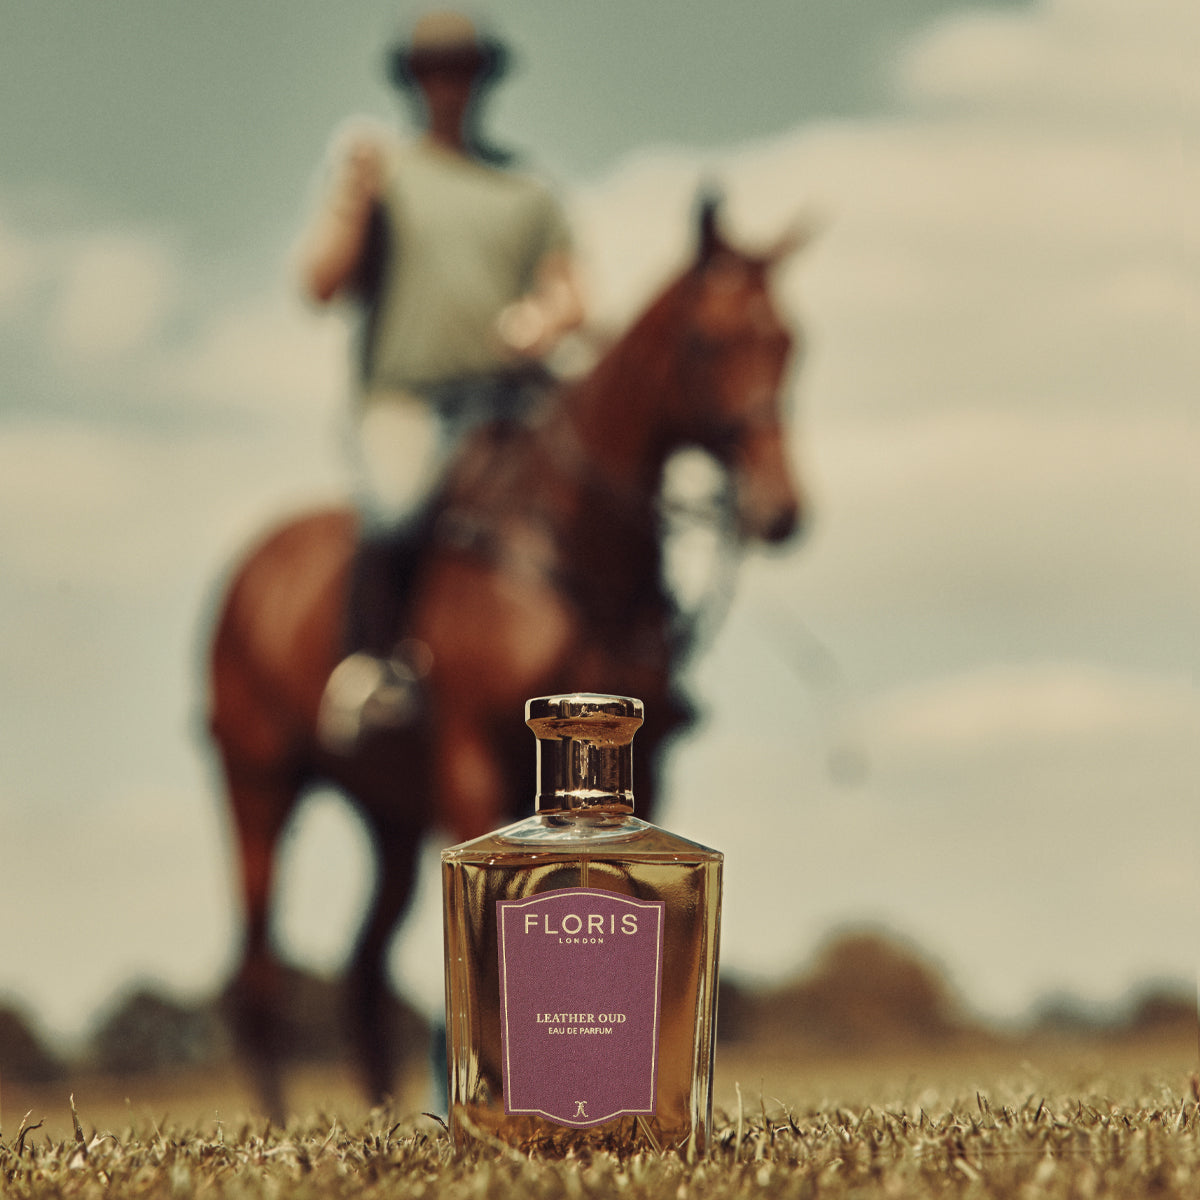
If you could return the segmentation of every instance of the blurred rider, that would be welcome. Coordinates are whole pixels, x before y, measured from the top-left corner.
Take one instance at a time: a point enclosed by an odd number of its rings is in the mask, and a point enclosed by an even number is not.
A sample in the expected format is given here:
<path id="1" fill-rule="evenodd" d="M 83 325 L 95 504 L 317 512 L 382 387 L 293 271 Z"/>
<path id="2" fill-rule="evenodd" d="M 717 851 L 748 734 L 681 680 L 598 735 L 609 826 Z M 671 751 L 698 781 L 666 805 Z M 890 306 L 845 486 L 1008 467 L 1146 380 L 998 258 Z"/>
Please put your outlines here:
<path id="1" fill-rule="evenodd" d="M 440 11 L 423 16 L 389 54 L 390 79 L 415 107 L 420 134 L 407 143 L 362 130 L 343 137 L 329 189 L 302 243 L 300 267 L 304 288 L 318 303 L 349 297 L 361 313 L 357 430 L 364 485 L 361 540 L 352 566 L 345 658 L 331 676 L 323 698 L 319 732 L 327 748 L 349 754 L 364 726 L 403 722 L 415 714 L 415 681 L 427 666 L 421 646 L 396 642 L 405 595 L 436 487 L 463 436 L 485 421 L 522 421 L 545 392 L 548 376 L 541 363 L 563 334 L 580 324 L 584 315 L 563 210 L 544 184 L 515 170 L 478 136 L 478 114 L 487 90 L 507 69 L 507 49 L 460 12 Z"/>

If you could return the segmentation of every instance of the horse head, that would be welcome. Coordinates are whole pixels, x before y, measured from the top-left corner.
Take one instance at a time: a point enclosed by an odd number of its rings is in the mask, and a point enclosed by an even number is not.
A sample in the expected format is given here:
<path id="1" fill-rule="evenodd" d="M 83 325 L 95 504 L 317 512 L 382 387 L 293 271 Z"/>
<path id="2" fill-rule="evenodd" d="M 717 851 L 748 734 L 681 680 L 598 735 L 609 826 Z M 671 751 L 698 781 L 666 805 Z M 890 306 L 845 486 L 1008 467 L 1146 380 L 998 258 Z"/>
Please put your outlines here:
<path id="1" fill-rule="evenodd" d="M 700 205 L 697 249 L 693 266 L 680 283 L 688 315 L 681 332 L 687 343 L 679 359 L 684 373 L 677 400 L 675 437 L 681 445 L 693 444 L 707 451 L 725 468 L 732 483 L 738 534 L 747 539 L 778 543 L 790 538 L 802 525 L 804 502 L 790 466 L 786 437 L 787 402 L 782 392 L 798 339 L 780 315 L 771 292 L 772 270 L 806 238 L 799 232 L 789 234 L 768 252 L 752 255 L 729 244 L 718 226 L 717 201 L 709 196 Z"/>

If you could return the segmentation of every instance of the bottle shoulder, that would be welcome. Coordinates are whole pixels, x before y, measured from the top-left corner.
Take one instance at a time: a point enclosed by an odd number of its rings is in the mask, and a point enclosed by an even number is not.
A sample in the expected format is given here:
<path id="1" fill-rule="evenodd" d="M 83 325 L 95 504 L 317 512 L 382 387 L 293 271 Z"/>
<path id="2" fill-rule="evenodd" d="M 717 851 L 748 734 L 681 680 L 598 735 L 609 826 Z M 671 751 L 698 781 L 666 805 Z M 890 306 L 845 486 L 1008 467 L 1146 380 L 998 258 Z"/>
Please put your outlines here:
<path id="1" fill-rule="evenodd" d="M 721 852 L 630 815 L 602 819 L 564 818 L 535 815 L 474 840 L 447 848 L 442 853 L 443 862 L 468 861 L 491 858 L 508 858 L 519 854 L 556 855 L 594 854 L 623 857 L 679 858 L 694 861 L 722 861 Z"/>

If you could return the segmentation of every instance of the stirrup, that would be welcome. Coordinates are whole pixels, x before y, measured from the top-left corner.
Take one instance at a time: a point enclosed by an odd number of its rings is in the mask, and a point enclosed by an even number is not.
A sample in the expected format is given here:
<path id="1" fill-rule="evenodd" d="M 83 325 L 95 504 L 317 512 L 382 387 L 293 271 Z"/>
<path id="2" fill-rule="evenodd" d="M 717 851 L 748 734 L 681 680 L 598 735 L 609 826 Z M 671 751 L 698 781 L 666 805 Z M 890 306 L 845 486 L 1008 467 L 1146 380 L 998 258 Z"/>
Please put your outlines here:
<path id="1" fill-rule="evenodd" d="M 412 723 L 422 710 L 421 681 L 428 669 L 427 652 L 422 645 L 423 654 L 413 653 L 381 658 L 362 652 L 351 654 L 340 662 L 331 674 L 323 692 L 317 719 L 317 738 L 325 749 L 340 756 L 349 756 L 356 751 L 365 732 L 379 728 L 400 728 Z"/>

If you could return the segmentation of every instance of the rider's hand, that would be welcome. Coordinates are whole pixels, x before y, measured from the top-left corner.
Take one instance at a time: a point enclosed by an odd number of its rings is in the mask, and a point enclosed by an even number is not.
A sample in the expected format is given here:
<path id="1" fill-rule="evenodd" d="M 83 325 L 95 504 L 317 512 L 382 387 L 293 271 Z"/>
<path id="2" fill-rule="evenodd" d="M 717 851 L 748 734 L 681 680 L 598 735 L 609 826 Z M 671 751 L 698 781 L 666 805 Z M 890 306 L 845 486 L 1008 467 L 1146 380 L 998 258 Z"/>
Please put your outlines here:
<path id="1" fill-rule="evenodd" d="M 331 200 L 331 207 L 349 217 L 362 217 L 383 193 L 385 171 L 383 150 L 377 139 L 361 132 L 348 137 L 335 180 Z"/>
<path id="2" fill-rule="evenodd" d="M 548 323 L 541 305 L 527 297 L 506 306 L 500 313 L 496 323 L 497 332 L 505 347 L 519 357 L 538 358 L 548 350 Z"/>
<path id="3" fill-rule="evenodd" d="M 550 352 L 563 335 L 581 324 L 584 314 L 582 298 L 573 263 L 565 253 L 556 253 L 547 257 L 540 266 L 534 290 L 502 309 L 496 321 L 497 334 L 508 351 L 520 358 L 541 359 Z"/>
<path id="4" fill-rule="evenodd" d="M 329 188 L 297 251 L 299 272 L 303 289 L 309 297 L 319 303 L 329 302 L 344 288 L 353 284 L 365 243 L 374 204 L 385 194 L 385 142 L 378 134 L 359 128 L 342 135 L 332 148 L 332 173 Z"/>

